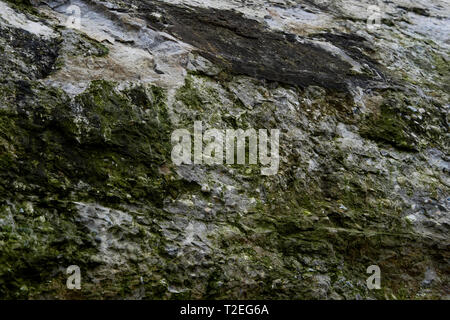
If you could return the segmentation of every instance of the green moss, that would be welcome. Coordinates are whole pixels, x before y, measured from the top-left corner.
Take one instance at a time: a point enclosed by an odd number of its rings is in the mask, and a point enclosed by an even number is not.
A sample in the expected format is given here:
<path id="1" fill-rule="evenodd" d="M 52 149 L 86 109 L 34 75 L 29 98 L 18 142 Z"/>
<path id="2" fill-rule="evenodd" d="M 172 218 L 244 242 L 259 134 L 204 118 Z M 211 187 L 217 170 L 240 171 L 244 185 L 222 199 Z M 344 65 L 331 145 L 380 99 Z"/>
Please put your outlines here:
<path id="1" fill-rule="evenodd" d="M 83 268 L 91 268 L 94 264 L 89 257 L 95 251 L 94 247 L 95 243 L 74 220 L 71 207 L 63 203 L 55 203 L 42 206 L 34 207 L 32 212 L 26 210 L 19 204 L 0 205 L 0 221 L 4 221 L 0 225 L 0 241 L 2 248 L 0 255 L 0 298 L 5 299 L 20 299 L 32 297 L 40 292 L 40 288 L 47 280 L 52 278 L 55 271 L 73 264 L 78 265 Z M 12 224 L 5 224 L 6 221 L 13 222 Z"/>
<path id="2" fill-rule="evenodd" d="M 197 90 L 193 84 L 193 80 L 191 75 L 187 77 L 185 81 L 185 85 L 177 91 L 176 99 L 183 102 L 186 106 L 195 110 L 203 110 L 203 102 Z"/>
<path id="3" fill-rule="evenodd" d="M 402 115 L 398 109 L 395 109 L 386 104 L 381 107 L 380 113 L 372 114 L 370 118 L 361 126 L 360 132 L 361 136 L 368 138 L 377 142 L 390 144 L 402 150 L 411 151 L 418 151 L 418 144 L 415 138 L 410 133 L 412 130 L 402 117 Z"/>
<path id="4" fill-rule="evenodd" d="M 10 211 L 14 220 L 14 228 L 10 223 L 0 224 L 0 241 L 2 245 L 0 256 L 0 298 L 28 298 L 44 294 L 51 290 L 53 295 L 64 291 L 63 298 L 69 293 L 63 288 L 51 288 L 53 278 L 58 279 L 62 268 L 75 264 L 87 270 L 92 269 L 97 262 L 91 258 L 97 250 L 94 238 L 76 218 L 77 214 L 73 202 L 101 203 L 111 208 L 137 203 L 147 206 L 147 214 L 160 215 L 163 201 L 168 193 L 176 196 L 189 186 L 171 179 L 170 158 L 171 145 L 169 140 L 171 129 L 167 111 L 165 90 L 154 86 L 139 86 L 119 91 L 114 82 L 96 81 L 83 93 L 71 101 L 61 90 L 47 88 L 35 82 L 8 83 L 3 85 L 6 90 L 1 90 L 0 103 L 8 105 L 0 114 L 0 219 L 8 219 Z M 111 294 L 126 294 L 111 287 Z M 33 203 L 34 211 L 29 211 L 27 203 Z M 88 290 L 81 295 L 90 296 Z M 80 182 L 87 187 L 79 188 Z"/>

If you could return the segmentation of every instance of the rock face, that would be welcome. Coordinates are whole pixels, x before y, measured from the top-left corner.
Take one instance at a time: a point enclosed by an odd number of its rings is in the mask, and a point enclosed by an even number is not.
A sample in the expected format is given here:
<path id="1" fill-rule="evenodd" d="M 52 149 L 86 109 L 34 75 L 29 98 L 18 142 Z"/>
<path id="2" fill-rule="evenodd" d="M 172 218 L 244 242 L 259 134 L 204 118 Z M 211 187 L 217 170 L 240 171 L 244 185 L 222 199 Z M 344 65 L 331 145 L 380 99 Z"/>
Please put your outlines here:
<path id="1" fill-rule="evenodd" d="M 223 0 L 127 1 L 115 0 L 31 1 L 0 1 L 0 298 L 126 299 L 444 299 L 449 298 L 450 191 L 449 166 L 449 7 L 447 1 L 396 1 L 259 0 L 251 1 Z M 192 129 L 195 121 L 202 121 L 203 129 L 280 129 L 280 167 L 277 175 L 262 177 L 259 165 L 175 165 L 171 158 L 171 133 L 178 128 Z M 66 268 L 79 265 L 82 275 L 81 291 L 66 289 Z M 367 268 L 374 264 L 381 268 L 381 290 L 369 290 Z"/>

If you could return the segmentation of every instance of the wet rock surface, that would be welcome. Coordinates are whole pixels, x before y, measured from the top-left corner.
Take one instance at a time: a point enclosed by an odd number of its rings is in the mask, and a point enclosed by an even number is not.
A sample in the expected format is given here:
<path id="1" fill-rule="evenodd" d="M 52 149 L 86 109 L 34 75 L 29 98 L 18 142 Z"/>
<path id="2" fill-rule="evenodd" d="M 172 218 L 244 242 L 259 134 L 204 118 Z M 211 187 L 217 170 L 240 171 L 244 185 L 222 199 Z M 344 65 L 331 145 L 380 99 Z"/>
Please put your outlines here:
<path id="1" fill-rule="evenodd" d="M 449 75 L 448 6 L 444 1 L 395 1 L 381 4 L 382 18 L 377 29 L 367 27 L 369 1 L 195 1 L 99 1 L 0 1 L 0 298 L 122 299 L 254 299 L 447 299 L 449 294 L 449 254 L 450 202 L 448 114 Z M 177 128 L 192 129 L 194 121 L 201 121 L 206 128 L 233 128 L 280 129 L 280 167 L 277 176 L 262 176 L 259 165 L 173 165 L 171 158 L 170 134 Z M 78 264 L 82 273 L 82 288 L 78 292 L 66 289 L 66 267 Z M 382 289 L 369 291 L 366 284 L 368 266 L 377 265 L 381 268 Z M 80 7 L 80 29 L 68 28 L 66 11 L 71 4 Z"/>
<path id="2" fill-rule="evenodd" d="M 297 35 L 273 31 L 254 20 L 245 17 L 234 11 L 173 5 L 151 1 L 153 2 L 136 2 L 137 11 L 145 13 L 145 17 L 152 27 L 162 30 L 167 31 L 183 41 L 193 45 L 203 56 L 235 74 L 243 74 L 257 78 L 305 87 L 309 85 L 319 85 L 326 88 L 345 90 L 348 81 L 358 83 L 362 86 L 367 82 L 375 77 L 369 75 L 377 74 L 378 79 L 382 78 L 382 73 L 377 69 L 376 64 L 372 62 L 370 68 L 368 63 L 369 58 L 359 52 L 359 59 L 355 61 L 345 52 L 346 48 L 354 46 L 360 47 L 364 45 L 364 38 L 347 35 L 319 35 L 317 40 L 298 37 Z M 331 41 L 327 43 L 323 43 L 318 39 L 322 37 Z M 365 73 L 362 69 L 363 61 L 367 69 Z M 335 46 L 334 42 L 338 42 L 341 48 Z M 155 19 L 155 14 L 161 17 Z"/>

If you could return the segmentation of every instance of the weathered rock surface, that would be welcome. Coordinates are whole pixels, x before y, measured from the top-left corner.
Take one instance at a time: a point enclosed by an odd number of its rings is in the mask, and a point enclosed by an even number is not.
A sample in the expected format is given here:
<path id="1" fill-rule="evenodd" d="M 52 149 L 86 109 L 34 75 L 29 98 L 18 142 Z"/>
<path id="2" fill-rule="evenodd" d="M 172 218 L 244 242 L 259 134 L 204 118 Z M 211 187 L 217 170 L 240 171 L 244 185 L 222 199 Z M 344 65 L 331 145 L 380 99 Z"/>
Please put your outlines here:
<path id="1" fill-rule="evenodd" d="M 142 1 L 129 0 L 17 1 L 0 1 L 0 298 L 153 299 L 209 298 L 320 299 L 449 299 L 450 194 L 449 163 L 449 4 L 445 1 L 380 1 L 380 26 L 369 23 L 375 1 L 208 0 Z M 233 128 L 280 129 L 280 169 L 276 176 L 262 176 L 258 165 L 174 165 L 171 160 L 171 131 L 180 128 L 190 128 L 201 119 L 205 128 Z M 78 264 L 82 273 L 82 290 L 73 291 L 66 289 L 66 267 Z M 381 290 L 368 290 L 366 268 L 378 264 L 382 273 Z M 80 29 L 67 28 L 69 5 L 80 8 Z"/>

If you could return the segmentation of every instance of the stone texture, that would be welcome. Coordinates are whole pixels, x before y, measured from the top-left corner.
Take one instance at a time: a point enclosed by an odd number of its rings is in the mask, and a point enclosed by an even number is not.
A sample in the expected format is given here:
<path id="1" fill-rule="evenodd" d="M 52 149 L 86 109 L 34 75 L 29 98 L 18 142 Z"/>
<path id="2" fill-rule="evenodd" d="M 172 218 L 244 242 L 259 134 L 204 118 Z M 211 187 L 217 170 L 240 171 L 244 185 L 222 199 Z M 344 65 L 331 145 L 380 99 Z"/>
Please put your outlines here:
<path id="1" fill-rule="evenodd" d="M 60 0 L 56 1 L 0 1 L 0 297 L 6 299 L 27 298 L 96 299 L 245 299 L 444 299 L 449 297 L 449 96 L 449 8 L 444 0 L 378 2 L 383 16 L 377 29 L 366 26 L 372 1 L 217 1 Z M 205 128 L 235 128 L 280 129 L 280 170 L 276 176 L 262 177 L 258 165 L 175 166 L 171 160 L 170 132 L 178 128 L 190 128 L 201 119 Z M 80 266 L 83 278 L 80 292 L 65 289 L 65 269 L 72 264 Z M 371 265 L 381 266 L 382 290 L 368 290 L 366 268 Z M 81 30 L 66 28 L 66 9 L 71 3 L 81 8 Z"/>

